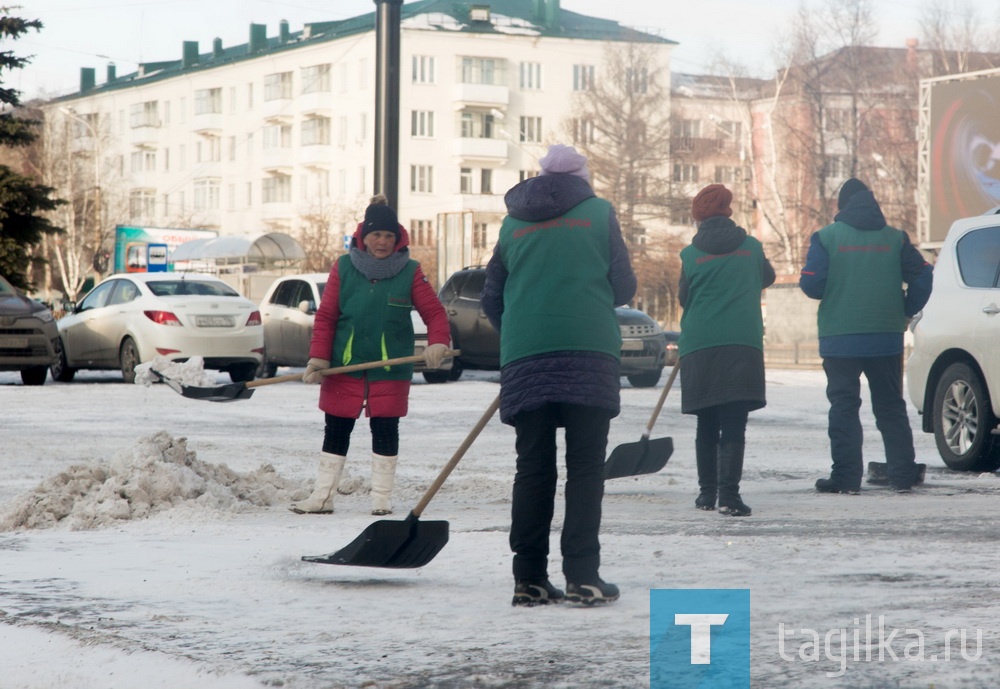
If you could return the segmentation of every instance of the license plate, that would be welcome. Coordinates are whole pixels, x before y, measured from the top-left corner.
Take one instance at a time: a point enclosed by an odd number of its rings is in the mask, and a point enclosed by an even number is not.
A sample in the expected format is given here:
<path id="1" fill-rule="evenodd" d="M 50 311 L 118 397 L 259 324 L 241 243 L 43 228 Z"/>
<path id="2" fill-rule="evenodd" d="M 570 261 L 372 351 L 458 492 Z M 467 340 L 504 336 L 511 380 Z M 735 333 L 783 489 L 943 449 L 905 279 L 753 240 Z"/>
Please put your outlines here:
<path id="1" fill-rule="evenodd" d="M 198 327 L 234 327 L 234 318 L 230 316 L 195 316 L 195 322 Z"/>
<path id="2" fill-rule="evenodd" d="M 4 336 L 0 338 L 0 348 L 9 349 L 24 349 L 28 347 L 28 343 L 29 341 L 27 337 L 20 337 Z"/>
<path id="3" fill-rule="evenodd" d="M 640 351 L 644 349 L 644 344 L 642 340 L 623 340 L 621 348 L 622 351 Z"/>

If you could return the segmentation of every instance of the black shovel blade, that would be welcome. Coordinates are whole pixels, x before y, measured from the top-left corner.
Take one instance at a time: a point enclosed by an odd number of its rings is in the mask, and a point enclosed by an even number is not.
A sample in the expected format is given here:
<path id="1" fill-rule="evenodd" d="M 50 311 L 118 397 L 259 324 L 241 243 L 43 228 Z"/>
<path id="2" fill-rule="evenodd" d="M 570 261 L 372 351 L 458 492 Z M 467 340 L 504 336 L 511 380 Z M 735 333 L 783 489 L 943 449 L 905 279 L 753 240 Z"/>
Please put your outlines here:
<path id="1" fill-rule="evenodd" d="M 604 476 L 605 480 L 623 477 L 654 473 L 658 472 L 665 466 L 673 451 L 673 443 L 671 437 L 652 439 L 643 436 L 639 442 L 619 445 L 613 450 L 604 467 Z"/>
<path id="2" fill-rule="evenodd" d="M 325 564 L 389 568 L 418 568 L 430 562 L 447 543 L 449 536 L 449 526 L 447 520 L 422 522 L 412 511 L 404 521 L 381 520 L 371 524 L 353 541 L 342 549 L 328 555 L 302 556 L 302 561 Z"/>
<path id="3" fill-rule="evenodd" d="M 150 369 L 152 373 L 156 375 L 158 379 L 183 396 L 203 401 L 226 402 L 250 398 L 255 390 L 247 388 L 244 382 L 205 387 L 185 385 L 176 380 L 170 378 L 154 369 Z"/>

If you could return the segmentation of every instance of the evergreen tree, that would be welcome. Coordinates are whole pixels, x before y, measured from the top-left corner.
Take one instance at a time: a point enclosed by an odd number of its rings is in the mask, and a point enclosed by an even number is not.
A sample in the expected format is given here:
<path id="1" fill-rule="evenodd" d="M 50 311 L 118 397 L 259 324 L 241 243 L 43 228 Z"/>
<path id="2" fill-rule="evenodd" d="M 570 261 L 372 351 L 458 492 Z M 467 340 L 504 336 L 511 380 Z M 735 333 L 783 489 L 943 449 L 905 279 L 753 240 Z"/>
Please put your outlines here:
<path id="1" fill-rule="evenodd" d="M 14 285 L 23 289 L 30 288 L 31 249 L 40 242 L 44 234 L 57 234 L 62 231 L 53 225 L 43 214 L 56 208 L 63 201 L 53 198 L 54 188 L 35 183 L 34 179 L 16 172 L 6 165 L 0 165 L 0 272 Z M 35 140 L 38 121 L 19 116 L 20 94 L 17 90 L 4 87 L 6 73 L 15 69 L 20 69 L 30 62 L 30 58 L 17 56 L 10 50 L 0 50 L 0 147 L 23 147 Z M 2 6 L 0 10 L 0 44 L 15 40 L 29 30 L 39 31 L 43 24 L 37 20 L 28 20 L 11 15 L 11 11 L 19 8 Z"/>

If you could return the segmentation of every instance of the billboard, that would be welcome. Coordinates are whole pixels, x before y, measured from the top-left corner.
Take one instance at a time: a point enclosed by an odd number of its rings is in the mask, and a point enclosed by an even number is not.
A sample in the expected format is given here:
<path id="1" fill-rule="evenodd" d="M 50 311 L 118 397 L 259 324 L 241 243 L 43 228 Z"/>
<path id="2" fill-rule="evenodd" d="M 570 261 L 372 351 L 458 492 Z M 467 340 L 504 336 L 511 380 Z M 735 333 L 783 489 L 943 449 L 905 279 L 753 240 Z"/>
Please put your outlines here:
<path id="1" fill-rule="evenodd" d="M 151 258 L 154 271 L 173 270 L 169 255 L 177 246 L 191 240 L 216 237 L 218 233 L 214 231 L 179 228 L 159 228 L 117 225 L 115 234 L 114 273 L 137 272 L 148 272 Z"/>
<path id="2" fill-rule="evenodd" d="M 1000 205 L 1000 73 L 976 77 L 942 81 L 931 84 L 928 176 L 929 186 L 928 239 L 933 242 L 942 242 L 953 221 L 959 218 L 978 215 Z"/>

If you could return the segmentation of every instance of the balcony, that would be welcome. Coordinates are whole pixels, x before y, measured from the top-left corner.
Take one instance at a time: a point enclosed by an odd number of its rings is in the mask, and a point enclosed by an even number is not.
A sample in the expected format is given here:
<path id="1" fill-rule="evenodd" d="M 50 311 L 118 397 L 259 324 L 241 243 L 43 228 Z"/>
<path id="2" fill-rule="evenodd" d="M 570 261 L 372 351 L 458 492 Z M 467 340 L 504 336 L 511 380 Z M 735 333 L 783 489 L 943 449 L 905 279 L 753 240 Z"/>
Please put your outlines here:
<path id="1" fill-rule="evenodd" d="M 262 204 L 262 219 L 269 222 L 291 219 L 295 215 L 294 205 L 290 202 L 273 202 Z"/>
<path id="2" fill-rule="evenodd" d="M 292 98 L 277 98 L 265 101 L 262 103 L 262 114 L 265 119 L 275 119 L 279 120 L 290 117 L 293 112 L 293 104 L 294 102 Z"/>
<path id="3" fill-rule="evenodd" d="M 155 147 L 159 144 L 160 134 L 159 123 L 154 124 L 145 124 L 131 128 L 131 144 L 142 147 Z"/>
<path id="4" fill-rule="evenodd" d="M 309 167 L 328 169 L 334 160 L 334 147 L 332 145 L 316 144 L 298 147 L 298 162 L 302 165 Z"/>
<path id="5" fill-rule="evenodd" d="M 478 138 L 459 138 L 455 140 L 454 151 L 455 155 L 464 160 L 473 161 L 485 161 L 497 163 L 507 162 L 508 154 L 508 141 L 504 139 Z"/>
<path id="6" fill-rule="evenodd" d="M 299 112 L 304 115 L 312 114 L 325 116 L 329 117 L 333 111 L 335 99 L 333 94 L 329 92 L 318 91 L 305 94 L 298 96 L 295 102 Z"/>
<path id="7" fill-rule="evenodd" d="M 292 148 L 286 147 L 273 147 L 263 149 L 261 156 L 261 164 L 264 169 L 274 170 L 291 169 L 295 155 Z"/>
<path id="8" fill-rule="evenodd" d="M 197 114 L 193 116 L 193 131 L 201 133 L 222 131 L 223 126 L 223 115 L 219 113 L 206 112 L 206 113 Z"/>
<path id="9" fill-rule="evenodd" d="M 470 211 L 477 213 L 493 214 L 502 217 L 508 212 L 504 200 L 504 193 L 498 193 L 496 194 L 460 194 L 455 197 L 458 205 L 457 210 Z"/>
<path id="10" fill-rule="evenodd" d="M 506 108 L 509 102 L 509 89 L 505 86 L 500 86 L 488 84 L 474 84 L 460 83 L 455 85 L 454 96 L 454 108 L 459 110 L 469 106 Z"/>

